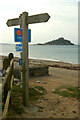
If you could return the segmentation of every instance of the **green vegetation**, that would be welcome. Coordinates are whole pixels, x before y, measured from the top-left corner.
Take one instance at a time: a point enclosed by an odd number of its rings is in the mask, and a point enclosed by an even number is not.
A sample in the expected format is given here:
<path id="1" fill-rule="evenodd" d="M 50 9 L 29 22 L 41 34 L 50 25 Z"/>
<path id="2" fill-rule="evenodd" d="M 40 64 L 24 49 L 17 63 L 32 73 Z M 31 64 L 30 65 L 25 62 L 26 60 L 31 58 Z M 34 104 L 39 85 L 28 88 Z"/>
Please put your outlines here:
<path id="1" fill-rule="evenodd" d="M 46 90 L 41 86 L 36 86 L 34 87 L 40 90 Z"/>
<path id="2" fill-rule="evenodd" d="M 23 107 L 23 96 L 22 98 L 23 93 L 23 89 L 21 88 L 19 87 L 21 86 L 18 86 L 14 85 L 11 93 L 11 103 L 9 107 L 8 116 L 6 117 L 10 118 L 14 118 L 16 115 L 17 114 L 22 114 L 24 112 Z M 40 98 L 44 97 L 42 96 L 45 90 L 43 87 L 39 86 L 39 88 L 37 85 L 36 88 L 33 88 L 29 88 L 29 99 L 30 103 L 33 103 Z M 42 93 L 35 89 L 37 88 L 38 89 L 42 90 L 43 92 Z"/>
<path id="3" fill-rule="evenodd" d="M 32 103 L 33 101 L 37 100 L 42 97 L 43 94 L 38 91 L 37 90 L 33 88 L 29 88 L 29 98 Z"/>
<path id="4" fill-rule="evenodd" d="M 41 91 L 43 95 L 48 92 L 41 86 L 35 86 L 35 88 Z"/>
<path id="5" fill-rule="evenodd" d="M 12 118 L 17 114 L 21 114 L 23 111 L 23 107 L 22 94 L 22 88 L 21 90 L 19 86 L 15 86 L 14 84 L 11 95 L 11 103 L 9 107 L 8 116 L 6 117 L 11 117 Z"/>
<path id="6" fill-rule="evenodd" d="M 80 91 L 78 87 L 66 86 L 62 86 L 62 87 L 55 89 L 56 90 L 52 92 L 61 96 L 66 97 L 76 98 L 80 100 Z"/>

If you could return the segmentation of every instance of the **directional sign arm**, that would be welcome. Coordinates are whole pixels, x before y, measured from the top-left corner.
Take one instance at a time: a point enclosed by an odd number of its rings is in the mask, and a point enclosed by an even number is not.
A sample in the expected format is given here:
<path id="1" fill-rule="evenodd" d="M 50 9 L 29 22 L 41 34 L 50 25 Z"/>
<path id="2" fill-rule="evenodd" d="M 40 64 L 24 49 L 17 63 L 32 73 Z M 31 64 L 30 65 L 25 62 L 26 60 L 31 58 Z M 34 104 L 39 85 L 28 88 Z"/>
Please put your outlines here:
<path id="1" fill-rule="evenodd" d="M 16 26 L 21 24 L 21 19 L 19 18 L 15 18 L 13 19 L 9 19 L 6 24 L 8 25 L 8 27 L 12 26 Z"/>
<path id="2" fill-rule="evenodd" d="M 28 24 L 38 23 L 47 22 L 49 20 L 50 16 L 49 17 L 48 13 L 42 13 L 44 14 L 40 14 L 29 16 L 28 17 Z M 9 19 L 6 24 L 9 26 L 7 27 L 20 25 L 22 24 L 22 20 L 21 15 L 19 18 Z"/>
<path id="3" fill-rule="evenodd" d="M 50 16 L 49 17 L 48 13 L 42 13 L 44 14 L 40 14 L 29 16 L 28 19 L 28 24 L 39 23 L 43 22 L 47 22 L 49 20 Z"/>

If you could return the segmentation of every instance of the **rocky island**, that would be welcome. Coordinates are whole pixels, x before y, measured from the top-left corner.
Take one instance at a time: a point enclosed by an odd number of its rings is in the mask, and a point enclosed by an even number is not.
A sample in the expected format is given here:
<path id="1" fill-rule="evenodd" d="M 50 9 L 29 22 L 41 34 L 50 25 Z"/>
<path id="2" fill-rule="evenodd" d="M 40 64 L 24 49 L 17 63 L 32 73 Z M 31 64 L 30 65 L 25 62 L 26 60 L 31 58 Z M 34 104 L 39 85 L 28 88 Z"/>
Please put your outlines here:
<path id="1" fill-rule="evenodd" d="M 36 45 L 73 45 L 75 44 L 70 42 L 72 41 L 68 40 L 67 40 L 62 37 L 61 38 L 54 40 L 44 43 L 43 44 L 39 43 Z"/>

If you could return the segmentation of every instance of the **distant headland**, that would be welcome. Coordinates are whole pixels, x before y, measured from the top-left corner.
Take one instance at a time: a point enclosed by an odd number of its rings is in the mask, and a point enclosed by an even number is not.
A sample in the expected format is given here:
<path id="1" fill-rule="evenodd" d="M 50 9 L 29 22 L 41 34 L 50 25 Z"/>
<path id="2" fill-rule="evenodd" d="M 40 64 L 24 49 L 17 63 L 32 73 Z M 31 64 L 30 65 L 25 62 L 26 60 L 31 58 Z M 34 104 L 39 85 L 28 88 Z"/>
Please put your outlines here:
<path id="1" fill-rule="evenodd" d="M 68 40 L 67 40 L 62 37 L 61 38 L 47 42 L 42 44 L 43 43 L 39 43 L 36 45 L 73 45 L 75 44 L 70 42 L 72 41 Z"/>

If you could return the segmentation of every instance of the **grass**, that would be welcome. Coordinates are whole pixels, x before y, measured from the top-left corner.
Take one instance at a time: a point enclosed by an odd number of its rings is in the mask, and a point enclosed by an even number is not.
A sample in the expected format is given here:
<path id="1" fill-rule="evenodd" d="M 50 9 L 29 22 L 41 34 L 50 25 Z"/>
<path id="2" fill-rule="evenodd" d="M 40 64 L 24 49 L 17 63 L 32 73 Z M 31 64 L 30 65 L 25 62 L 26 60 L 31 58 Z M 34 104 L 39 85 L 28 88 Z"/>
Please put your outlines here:
<path id="1" fill-rule="evenodd" d="M 30 101 L 34 101 L 40 99 L 38 98 L 42 98 L 41 97 L 43 94 L 38 91 L 34 88 L 29 88 L 29 97 Z"/>
<path id="2" fill-rule="evenodd" d="M 18 86 L 14 85 L 11 93 L 11 103 L 9 107 L 8 114 L 7 118 L 14 118 L 16 115 L 17 113 L 18 115 L 23 113 L 24 112 L 23 107 L 23 96 L 22 98 L 23 93 L 23 89 Z M 43 93 L 42 93 L 38 91 L 34 88 L 29 88 L 29 102 L 33 103 L 40 98 L 42 98 Z M 46 89 L 42 88 L 40 88 L 44 91 Z"/>
<path id="3" fill-rule="evenodd" d="M 61 86 L 60 88 L 54 89 L 56 90 L 52 92 L 61 96 L 66 97 L 76 98 L 80 100 L 80 91 L 78 87 L 66 86 Z"/>
<path id="4" fill-rule="evenodd" d="M 22 94 L 22 89 L 19 88 L 19 86 L 15 86 L 14 84 L 11 95 L 11 103 L 9 107 L 8 116 L 6 117 L 11 117 L 12 118 L 17 114 L 21 114 L 23 111 L 23 107 Z"/>
<path id="5" fill-rule="evenodd" d="M 42 92 L 43 95 L 48 92 L 41 86 L 35 86 L 35 88 Z"/>

